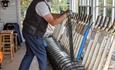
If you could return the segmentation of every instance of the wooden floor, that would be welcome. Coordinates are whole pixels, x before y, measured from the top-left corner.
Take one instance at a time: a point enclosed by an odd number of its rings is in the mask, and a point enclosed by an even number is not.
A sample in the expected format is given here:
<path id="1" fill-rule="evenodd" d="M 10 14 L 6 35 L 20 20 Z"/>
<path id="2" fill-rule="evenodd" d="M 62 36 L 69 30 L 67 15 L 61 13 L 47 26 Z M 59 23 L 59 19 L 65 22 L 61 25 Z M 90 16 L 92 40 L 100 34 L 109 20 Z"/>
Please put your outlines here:
<path id="1" fill-rule="evenodd" d="M 18 70 L 20 64 L 23 57 L 25 53 L 25 46 L 23 45 L 16 53 L 13 61 L 12 61 L 7 60 L 9 59 L 8 55 L 7 57 L 4 58 L 6 58 L 2 66 L 2 69 L 0 70 Z M 38 66 L 37 59 L 34 57 L 33 61 L 31 65 L 30 70 L 39 70 Z M 52 70 L 52 68 L 50 64 L 48 64 L 48 70 Z"/>
<path id="2" fill-rule="evenodd" d="M 5 57 L 4 63 L 2 65 L 2 69 L 0 70 L 18 70 L 19 67 L 22 59 L 25 53 L 25 45 L 23 45 L 15 54 L 14 60 L 12 61 L 9 60 L 10 57 L 6 56 L 8 57 Z M 30 70 L 39 70 L 38 64 L 36 59 L 35 56 L 31 65 Z M 112 57 L 111 63 L 108 70 L 115 70 L 115 55 Z M 48 62 L 48 70 L 53 70 L 50 64 Z M 115 54 L 115 52 L 113 53 Z"/>

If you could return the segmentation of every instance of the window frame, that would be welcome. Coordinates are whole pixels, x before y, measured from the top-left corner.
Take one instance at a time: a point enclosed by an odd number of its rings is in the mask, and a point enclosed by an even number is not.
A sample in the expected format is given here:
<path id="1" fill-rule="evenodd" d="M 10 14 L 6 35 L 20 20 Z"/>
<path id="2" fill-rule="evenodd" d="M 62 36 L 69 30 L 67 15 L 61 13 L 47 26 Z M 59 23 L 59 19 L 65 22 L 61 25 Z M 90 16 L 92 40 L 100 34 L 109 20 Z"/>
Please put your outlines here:
<path id="1" fill-rule="evenodd" d="M 99 14 L 100 16 L 101 11 L 100 13 L 100 8 L 102 8 L 102 16 L 105 16 L 103 17 L 107 16 L 107 9 L 112 9 L 111 10 L 110 13 L 111 11 L 111 15 L 108 17 L 112 17 L 112 22 L 115 18 L 115 0 L 112 0 L 112 2 L 111 6 L 108 5 L 107 0 L 102 0 L 103 3 L 102 6 L 99 6 L 99 1 L 101 0 L 79 0 L 79 6 L 87 6 L 85 7 L 91 6 L 92 10 L 91 12 L 93 16 L 93 21 L 95 22 L 96 19 Z M 90 11 L 87 11 L 87 15 L 88 13 Z M 108 10 L 108 11 L 109 11 L 110 10 Z"/>

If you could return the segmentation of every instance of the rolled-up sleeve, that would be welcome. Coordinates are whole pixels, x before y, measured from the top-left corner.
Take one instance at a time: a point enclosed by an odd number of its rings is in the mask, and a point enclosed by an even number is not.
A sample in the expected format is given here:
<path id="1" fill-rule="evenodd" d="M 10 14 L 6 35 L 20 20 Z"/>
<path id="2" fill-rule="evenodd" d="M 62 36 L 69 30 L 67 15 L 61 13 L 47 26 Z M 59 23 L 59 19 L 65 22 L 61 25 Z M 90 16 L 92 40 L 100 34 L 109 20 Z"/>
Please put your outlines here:
<path id="1" fill-rule="evenodd" d="M 47 15 L 50 14 L 49 8 L 48 7 L 45 2 L 40 2 L 36 5 L 35 9 L 38 15 L 42 16 L 42 17 Z"/>

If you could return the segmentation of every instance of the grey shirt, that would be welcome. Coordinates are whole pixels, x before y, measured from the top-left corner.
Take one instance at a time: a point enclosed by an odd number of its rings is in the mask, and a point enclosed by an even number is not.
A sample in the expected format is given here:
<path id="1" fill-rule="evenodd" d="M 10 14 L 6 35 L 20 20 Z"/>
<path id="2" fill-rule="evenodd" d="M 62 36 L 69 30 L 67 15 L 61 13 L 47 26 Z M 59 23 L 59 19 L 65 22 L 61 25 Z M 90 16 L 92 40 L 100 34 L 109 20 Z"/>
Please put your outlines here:
<path id="1" fill-rule="evenodd" d="M 45 2 L 41 1 L 43 2 L 39 2 L 36 6 L 36 8 L 35 8 L 38 15 L 42 16 L 42 17 L 47 15 L 50 14 L 49 8 L 48 7 Z"/>

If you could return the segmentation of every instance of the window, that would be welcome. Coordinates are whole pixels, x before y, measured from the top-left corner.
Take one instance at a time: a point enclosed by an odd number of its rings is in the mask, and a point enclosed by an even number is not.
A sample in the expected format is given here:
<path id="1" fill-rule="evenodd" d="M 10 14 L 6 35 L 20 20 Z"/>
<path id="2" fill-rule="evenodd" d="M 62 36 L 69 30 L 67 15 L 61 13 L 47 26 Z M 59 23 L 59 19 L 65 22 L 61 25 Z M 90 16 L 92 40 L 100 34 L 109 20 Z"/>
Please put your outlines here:
<path id="1" fill-rule="evenodd" d="M 115 11 L 114 13 L 115 8 L 114 5 L 115 1 L 114 3 L 115 0 L 96 0 L 97 3 L 96 6 L 97 9 L 96 10 L 97 14 L 96 12 L 96 16 L 100 15 L 110 17 L 112 17 L 112 20 L 115 16 L 114 17 Z"/>
<path id="2" fill-rule="evenodd" d="M 104 16 L 112 17 L 113 20 L 115 17 L 115 0 L 79 0 L 80 4 L 79 2 L 79 7 L 83 6 L 87 7 L 87 12 L 85 9 L 84 11 L 88 13 L 86 14 L 91 13 L 89 14 L 93 13 L 93 21 L 97 19 L 95 18 L 99 15 Z M 83 9 L 81 10 L 80 8 L 80 11 L 83 11 Z M 88 8 L 89 8 L 89 9 L 88 10 Z"/>
<path id="3" fill-rule="evenodd" d="M 92 12 L 91 7 L 92 0 L 80 0 L 79 3 L 80 1 L 79 9 L 79 13 L 82 14 L 91 14 L 91 10 Z"/>
<path id="4" fill-rule="evenodd" d="M 60 13 L 60 10 L 67 10 L 68 6 L 67 4 L 67 0 L 51 0 L 51 11 L 54 13 Z"/>
<path id="5" fill-rule="evenodd" d="M 105 10 L 103 8 L 104 4 L 104 0 L 96 0 L 96 17 L 99 15 L 103 16 L 103 11 Z"/>

